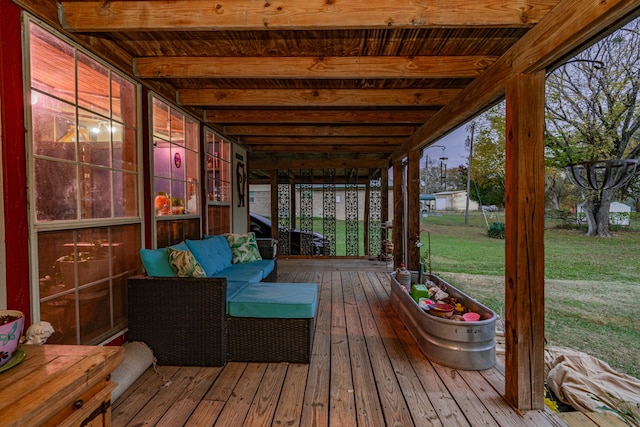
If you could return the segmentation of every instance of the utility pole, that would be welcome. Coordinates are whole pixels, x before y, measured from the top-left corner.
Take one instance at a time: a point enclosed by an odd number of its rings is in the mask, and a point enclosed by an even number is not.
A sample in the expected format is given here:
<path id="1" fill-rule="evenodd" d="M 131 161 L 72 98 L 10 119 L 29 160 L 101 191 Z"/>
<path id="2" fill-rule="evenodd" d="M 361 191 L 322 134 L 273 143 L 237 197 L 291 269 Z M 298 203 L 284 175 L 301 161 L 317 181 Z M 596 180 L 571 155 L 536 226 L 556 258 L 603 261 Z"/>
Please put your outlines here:
<path id="1" fill-rule="evenodd" d="M 469 208 L 470 200 L 470 192 L 471 174 L 471 170 L 473 150 L 474 135 L 475 123 L 471 121 L 470 128 L 470 137 L 466 137 L 469 144 L 469 148 L 468 171 L 467 175 L 466 198 L 465 225 L 468 225 Z"/>

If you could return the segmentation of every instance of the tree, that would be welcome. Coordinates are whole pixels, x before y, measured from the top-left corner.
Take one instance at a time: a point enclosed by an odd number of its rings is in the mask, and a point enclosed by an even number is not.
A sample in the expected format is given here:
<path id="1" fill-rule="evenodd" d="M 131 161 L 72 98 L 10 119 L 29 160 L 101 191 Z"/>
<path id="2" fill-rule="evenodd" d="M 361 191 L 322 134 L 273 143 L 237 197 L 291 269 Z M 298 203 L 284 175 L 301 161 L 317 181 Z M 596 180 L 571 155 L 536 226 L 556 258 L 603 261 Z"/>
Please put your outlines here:
<path id="1" fill-rule="evenodd" d="M 640 32 L 640 19 L 636 20 L 588 48 L 552 72 L 547 79 L 546 113 L 547 117 L 547 159 L 558 168 L 571 163 L 596 160 L 619 159 L 638 159 L 640 155 L 640 145 L 636 135 L 640 126 Z M 591 236 L 611 236 L 608 225 L 610 204 L 615 194 L 616 190 L 585 190 L 583 208 L 587 218 L 588 228 L 587 234 Z"/>
<path id="2" fill-rule="evenodd" d="M 476 135 L 474 142 L 471 172 L 471 179 L 473 183 L 470 195 L 472 199 L 484 204 L 504 205 L 505 177 L 505 101 L 503 101 L 490 109 L 473 121 L 475 127 Z"/>

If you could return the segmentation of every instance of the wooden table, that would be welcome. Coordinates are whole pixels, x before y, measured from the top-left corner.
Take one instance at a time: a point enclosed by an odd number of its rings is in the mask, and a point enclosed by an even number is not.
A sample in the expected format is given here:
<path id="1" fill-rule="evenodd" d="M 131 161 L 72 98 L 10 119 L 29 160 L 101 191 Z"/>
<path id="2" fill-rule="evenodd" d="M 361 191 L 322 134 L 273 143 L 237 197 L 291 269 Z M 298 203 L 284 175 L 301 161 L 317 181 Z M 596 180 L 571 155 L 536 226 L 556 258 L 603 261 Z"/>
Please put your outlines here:
<path id="1" fill-rule="evenodd" d="M 78 426 L 82 425 L 95 426 L 111 426 L 110 394 L 117 384 L 110 382 L 110 374 L 124 359 L 124 349 L 120 347 L 58 345 L 44 345 L 24 345 L 20 347 L 26 354 L 26 358 L 18 365 L 0 374 L 0 423 L 4 426 Z"/>

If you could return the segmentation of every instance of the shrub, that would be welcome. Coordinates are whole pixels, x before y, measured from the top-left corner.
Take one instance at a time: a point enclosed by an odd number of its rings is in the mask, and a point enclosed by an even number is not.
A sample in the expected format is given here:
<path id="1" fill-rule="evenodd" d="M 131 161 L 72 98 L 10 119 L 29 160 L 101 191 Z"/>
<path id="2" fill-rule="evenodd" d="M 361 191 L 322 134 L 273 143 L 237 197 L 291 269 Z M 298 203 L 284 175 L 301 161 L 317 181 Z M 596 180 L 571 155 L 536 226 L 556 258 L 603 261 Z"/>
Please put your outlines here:
<path id="1" fill-rule="evenodd" d="M 499 239 L 504 239 L 505 237 L 505 223 L 495 222 L 490 225 L 487 233 L 489 237 Z"/>

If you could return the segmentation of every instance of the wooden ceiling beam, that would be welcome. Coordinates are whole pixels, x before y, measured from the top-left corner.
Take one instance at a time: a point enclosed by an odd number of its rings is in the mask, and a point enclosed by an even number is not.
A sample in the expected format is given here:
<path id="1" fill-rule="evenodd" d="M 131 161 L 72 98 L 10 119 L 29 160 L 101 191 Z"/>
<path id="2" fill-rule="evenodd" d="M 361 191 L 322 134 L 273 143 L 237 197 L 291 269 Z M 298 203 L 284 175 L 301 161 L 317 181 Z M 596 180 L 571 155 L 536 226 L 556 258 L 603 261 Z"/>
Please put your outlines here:
<path id="1" fill-rule="evenodd" d="M 250 159 L 250 166 L 252 170 L 271 170 L 310 169 L 339 169 L 346 168 L 350 169 L 357 168 L 386 168 L 390 165 L 387 159 L 364 159 L 342 160 L 336 159 L 314 160 L 290 160 L 268 161 L 255 161 Z"/>
<path id="2" fill-rule="evenodd" d="M 290 107 L 304 107 L 332 106 L 339 107 L 414 106 L 430 106 L 435 107 L 445 105 L 460 93 L 459 89 L 336 89 L 328 90 L 308 89 L 179 89 L 176 96 L 178 104 L 185 106 L 208 106 L 212 105 L 223 106 Z"/>
<path id="3" fill-rule="evenodd" d="M 429 78 L 475 78 L 498 58 L 491 56 L 418 56 L 414 57 L 380 56 L 324 57 L 227 57 L 175 56 L 173 57 L 134 57 L 133 70 L 136 75 L 142 78 L 203 78 L 266 79 L 272 78 L 287 79 L 375 79 L 410 78 L 420 79 Z"/>
<path id="4" fill-rule="evenodd" d="M 146 1 L 116 0 L 100 1 L 62 1 L 58 7 L 59 20 L 66 30 L 81 32 L 121 31 L 187 31 L 252 30 L 299 30 L 395 28 L 462 27 L 494 26 L 519 28 L 533 26 L 547 13 L 558 4 L 558 0 L 535 1 L 517 0 L 507 2 L 503 0 L 452 0 L 437 2 L 418 2 L 410 0 L 399 0 L 392 2 L 385 0 L 335 0 L 331 1 L 281 0 L 272 2 L 249 0 L 217 1 L 199 0 L 162 0 Z"/>
<path id="5" fill-rule="evenodd" d="M 407 139 L 407 136 L 393 137 L 327 137 L 305 136 L 289 137 L 257 136 L 244 136 L 239 139 L 242 144 L 254 147 L 258 145 L 268 145 L 272 144 L 285 145 L 331 145 L 340 144 L 356 146 L 367 145 L 372 145 L 379 146 L 384 145 L 397 146 Z"/>
<path id="6" fill-rule="evenodd" d="M 351 110 L 347 109 L 313 110 L 254 109 L 250 110 L 209 109 L 204 111 L 204 118 L 206 122 L 221 124 L 246 123 L 338 123 L 365 124 L 369 123 L 378 124 L 402 123 L 407 124 L 422 124 L 435 114 L 436 110 L 420 109 L 385 110 Z"/>
<path id="7" fill-rule="evenodd" d="M 337 137 L 344 136 L 408 136 L 414 133 L 416 127 L 408 125 L 365 125 L 361 126 L 355 125 L 322 125 L 312 126 L 290 125 L 232 125 L 224 127 L 224 133 L 229 136 L 241 136 L 245 135 L 260 136 L 314 136 L 318 137 L 335 136 Z"/>
<path id="8" fill-rule="evenodd" d="M 392 156 L 393 160 L 401 159 L 411 150 L 425 147 L 504 97 L 505 83 L 511 73 L 531 73 L 540 71 L 566 57 L 592 39 L 626 18 L 638 14 L 640 10 L 640 3 L 636 0 L 612 0 L 604 2 L 593 2 L 585 0 L 564 0 L 554 9 L 543 20 L 520 39 L 497 61 L 490 66 L 488 70 L 475 80 L 451 102 L 443 108 L 413 134 Z"/>
<path id="9" fill-rule="evenodd" d="M 273 144 L 269 145 L 257 145 L 251 146 L 251 152 L 269 153 L 288 152 L 303 153 L 307 154 L 312 153 L 383 153 L 390 154 L 395 150 L 396 146 L 390 145 L 354 145 L 332 144 L 298 145 L 282 144 Z"/>

